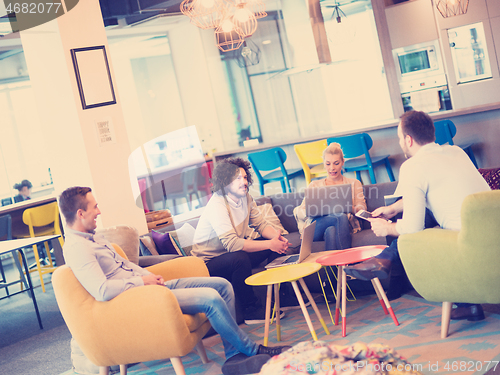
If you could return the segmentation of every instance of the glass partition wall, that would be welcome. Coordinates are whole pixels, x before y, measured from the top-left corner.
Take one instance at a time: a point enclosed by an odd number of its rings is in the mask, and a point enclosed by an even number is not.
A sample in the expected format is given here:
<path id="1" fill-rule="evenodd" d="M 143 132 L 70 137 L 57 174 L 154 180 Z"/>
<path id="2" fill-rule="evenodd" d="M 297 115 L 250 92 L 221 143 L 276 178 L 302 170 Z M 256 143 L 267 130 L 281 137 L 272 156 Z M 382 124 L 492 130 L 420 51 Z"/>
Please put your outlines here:
<path id="1" fill-rule="evenodd" d="M 320 3 L 332 59 L 328 63 L 305 66 L 294 63 L 293 55 L 299 53 L 305 46 L 289 40 L 281 1 L 268 1 L 268 16 L 259 20 L 257 30 L 240 49 L 230 52 L 217 52 L 218 57 L 214 56 L 213 38 L 202 38 L 204 45 L 188 44 L 183 40 L 182 51 L 179 51 L 179 35 L 189 41 L 184 33 L 175 32 L 177 28 L 195 33 L 205 33 L 192 25 L 186 25 L 187 19 L 180 15 L 177 22 L 165 21 L 168 26 L 164 32 L 142 36 L 109 38 L 110 54 L 121 100 L 131 105 L 123 106 L 132 148 L 143 147 L 153 140 L 158 152 L 155 168 L 169 169 L 165 155 L 174 153 L 171 148 L 182 148 L 180 144 L 167 141 L 162 150 L 157 140 L 181 128 L 195 126 L 203 152 L 209 161 L 211 152 L 236 149 L 250 142 L 268 144 L 291 141 L 302 138 L 357 129 L 379 120 L 391 119 L 393 114 L 370 0 L 342 2 L 325 0 Z M 218 90 L 212 94 L 219 121 L 217 125 L 206 123 L 191 123 L 188 119 L 192 99 L 187 93 L 198 88 L 185 78 L 187 66 L 200 57 L 207 58 L 212 86 Z M 334 13 L 334 4 L 340 4 L 343 13 L 340 25 Z M 158 198 L 152 205 L 156 208 L 163 207 L 162 194 L 152 194 Z M 206 133 L 221 133 L 218 142 L 211 142 Z M 189 209 L 186 204 L 174 209 L 178 212 Z M 219 68 L 223 73 L 219 75 L 211 74 Z M 172 201 L 167 196 L 165 208 Z M 145 174 L 138 171 L 137 176 Z"/>
<path id="2" fill-rule="evenodd" d="M 13 186 L 24 180 L 30 181 L 32 185 L 31 196 L 33 198 L 49 194 L 53 191 L 52 178 L 50 171 L 50 165 L 46 156 L 46 149 L 43 135 L 38 116 L 36 103 L 29 80 L 24 79 L 8 83 L 0 84 L 0 111 L 2 118 L 0 145 L 0 197 L 2 206 L 14 203 L 14 196 L 19 193 Z"/>
<path id="3" fill-rule="evenodd" d="M 213 151 L 226 151 L 239 148 L 248 141 L 271 144 L 336 132 L 354 130 L 374 121 L 393 118 L 371 4 L 370 0 L 338 1 L 324 0 L 320 2 L 331 56 L 331 62 L 305 67 L 295 63 L 293 56 L 303 50 L 315 50 L 314 41 L 292 43 L 287 28 L 286 15 L 282 10 L 282 0 L 267 1 L 268 16 L 259 20 L 257 30 L 248 42 L 249 48 L 259 52 L 259 58 L 251 64 L 241 63 L 242 48 L 228 54 L 215 49 L 213 37 L 189 24 L 184 16 L 174 16 L 145 22 L 140 26 L 128 26 L 117 32 L 111 29 L 108 37 L 111 65 L 116 78 L 116 85 L 124 113 L 131 149 L 135 150 L 153 142 L 155 149 L 149 148 L 152 169 L 169 169 L 169 159 L 186 148 L 180 142 L 158 141 L 175 131 L 193 126 L 196 131 L 196 140 L 208 162 Z M 27 178 L 37 190 L 51 184 L 50 167 L 45 157 L 42 133 L 26 70 L 22 79 L 6 80 L 0 75 L 0 108 L 3 112 L 0 164 L 1 173 L 0 195 L 4 197 L 13 196 L 13 184 Z M 189 71 L 191 64 L 200 58 L 206 60 L 205 68 L 209 70 L 206 95 L 211 95 L 212 110 L 216 112 L 212 121 L 203 121 L 204 109 L 200 109 L 202 121 L 188 120 L 195 109 L 189 93 L 198 90 L 201 83 L 187 79 L 191 73 L 196 74 L 201 64 Z M 340 25 L 334 15 L 334 4 L 339 4 L 344 14 Z M 202 36 L 199 44 L 186 37 L 186 32 Z M 163 208 L 162 202 L 153 202 L 151 209 Z M 17 66 L 12 62 L 4 72 Z M 189 209 L 186 203 L 178 212 Z M 142 175 L 144 171 L 137 171 L 136 176 Z M 212 75 L 217 70 L 222 74 Z"/>

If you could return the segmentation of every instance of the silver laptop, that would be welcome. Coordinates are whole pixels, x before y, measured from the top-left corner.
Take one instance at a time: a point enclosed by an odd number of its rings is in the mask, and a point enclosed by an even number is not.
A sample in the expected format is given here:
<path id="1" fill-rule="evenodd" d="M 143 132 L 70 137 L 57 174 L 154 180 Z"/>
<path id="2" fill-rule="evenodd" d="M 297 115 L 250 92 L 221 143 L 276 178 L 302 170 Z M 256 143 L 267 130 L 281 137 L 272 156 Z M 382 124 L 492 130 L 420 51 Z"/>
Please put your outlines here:
<path id="1" fill-rule="evenodd" d="M 352 212 L 353 205 L 352 198 L 352 188 L 351 184 L 343 184 L 339 185 L 305 188 L 305 199 L 306 215 L 309 217 L 314 217 L 323 216 L 335 213 L 347 213 Z"/>
<path id="2" fill-rule="evenodd" d="M 291 255 L 279 257 L 274 260 L 265 266 L 266 269 L 284 266 L 288 265 L 297 264 L 303 262 L 311 253 L 312 246 L 314 235 L 316 223 L 315 221 L 305 227 L 303 232 L 300 250 L 300 253 L 298 254 Z"/>

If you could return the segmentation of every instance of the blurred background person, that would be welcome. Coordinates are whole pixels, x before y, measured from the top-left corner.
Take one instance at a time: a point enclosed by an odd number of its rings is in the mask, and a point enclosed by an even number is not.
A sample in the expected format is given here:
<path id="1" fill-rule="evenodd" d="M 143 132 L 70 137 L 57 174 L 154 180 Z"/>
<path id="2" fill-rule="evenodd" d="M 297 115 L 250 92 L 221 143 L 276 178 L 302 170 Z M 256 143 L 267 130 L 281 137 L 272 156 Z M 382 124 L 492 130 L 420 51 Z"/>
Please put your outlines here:
<path id="1" fill-rule="evenodd" d="M 14 198 L 14 202 L 16 203 L 31 199 L 31 195 L 32 183 L 28 180 L 24 179 L 21 183 L 17 183 L 14 185 L 14 189 L 17 189 L 19 193 Z"/>

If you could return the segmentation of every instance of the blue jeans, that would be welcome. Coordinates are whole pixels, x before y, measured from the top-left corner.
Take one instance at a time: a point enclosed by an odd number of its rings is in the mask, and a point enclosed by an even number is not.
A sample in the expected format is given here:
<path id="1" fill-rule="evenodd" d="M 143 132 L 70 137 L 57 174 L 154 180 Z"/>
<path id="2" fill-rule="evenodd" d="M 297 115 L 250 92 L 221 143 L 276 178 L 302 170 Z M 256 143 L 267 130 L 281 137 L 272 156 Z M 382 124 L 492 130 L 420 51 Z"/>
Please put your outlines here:
<path id="1" fill-rule="evenodd" d="M 226 359 L 240 353 L 250 356 L 256 355 L 258 349 L 258 345 L 248 337 L 246 333 L 237 326 L 235 319 L 235 306 L 233 289 L 230 283 L 225 279 L 217 277 L 193 277 L 189 278 L 176 279 L 165 282 L 165 286 L 171 290 L 176 298 L 183 313 L 188 314 L 205 313 L 209 321 L 214 329 L 221 337 L 224 347 Z"/>
<path id="2" fill-rule="evenodd" d="M 332 214 L 315 218 L 312 220 L 316 222 L 314 237 L 314 241 L 325 241 L 325 250 L 339 250 L 349 248 L 351 247 L 351 235 L 349 222 L 346 214 Z"/>

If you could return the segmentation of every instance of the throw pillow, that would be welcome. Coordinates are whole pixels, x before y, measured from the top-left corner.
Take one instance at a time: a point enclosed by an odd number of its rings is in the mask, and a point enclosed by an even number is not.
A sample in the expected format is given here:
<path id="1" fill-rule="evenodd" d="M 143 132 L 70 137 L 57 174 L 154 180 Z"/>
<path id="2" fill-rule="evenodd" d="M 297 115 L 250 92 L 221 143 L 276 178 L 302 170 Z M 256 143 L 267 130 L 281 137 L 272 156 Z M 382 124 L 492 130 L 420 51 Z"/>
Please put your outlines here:
<path id="1" fill-rule="evenodd" d="M 500 189 L 500 168 L 493 168 L 491 169 L 478 169 L 478 170 L 486 181 L 492 190 Z"/>
<path id="2" fill-rule="evenodd" d="M 159 254 L 176 254 L 184 256 L 185 254 L 180 247 L 177 242 L 169 232 L 165 233 L 155 232 L 157 231 L 152 231 L 152 237 L 155 244 L 157 250 Z"/>
<path id="3" fill-rule="evenodd" d="M 195 228 L 191 225 L 189 223 L 185 223 L 178 229 L 174 231 L 170 232 L 173 238 L 177 240 L 178 243 L 185 253 L 187 255 L 189 255 L 193 245 L 193 240 L 195 232 Z"/>
<path id="4" fill-rule="evenodd" d="M 120 246 L 127 256 L 130 261 L 138 265 L 139 259 L 139 235 L 137 229 L 133 227 L 129 226 L 124 226 L 120 225 L 118 226 L 110 227 L 96 231 L 96 235 L 101 237 L 112 243 L 115 243 Z"/>
<path id="5" fill-rule="evenodd" d="M 140 238 L 140 248 L 141 254 L 142 256 L 155 255 L 159 255 L 155 244 L 151 235 L 145 235 L 141 237 Z"/>

